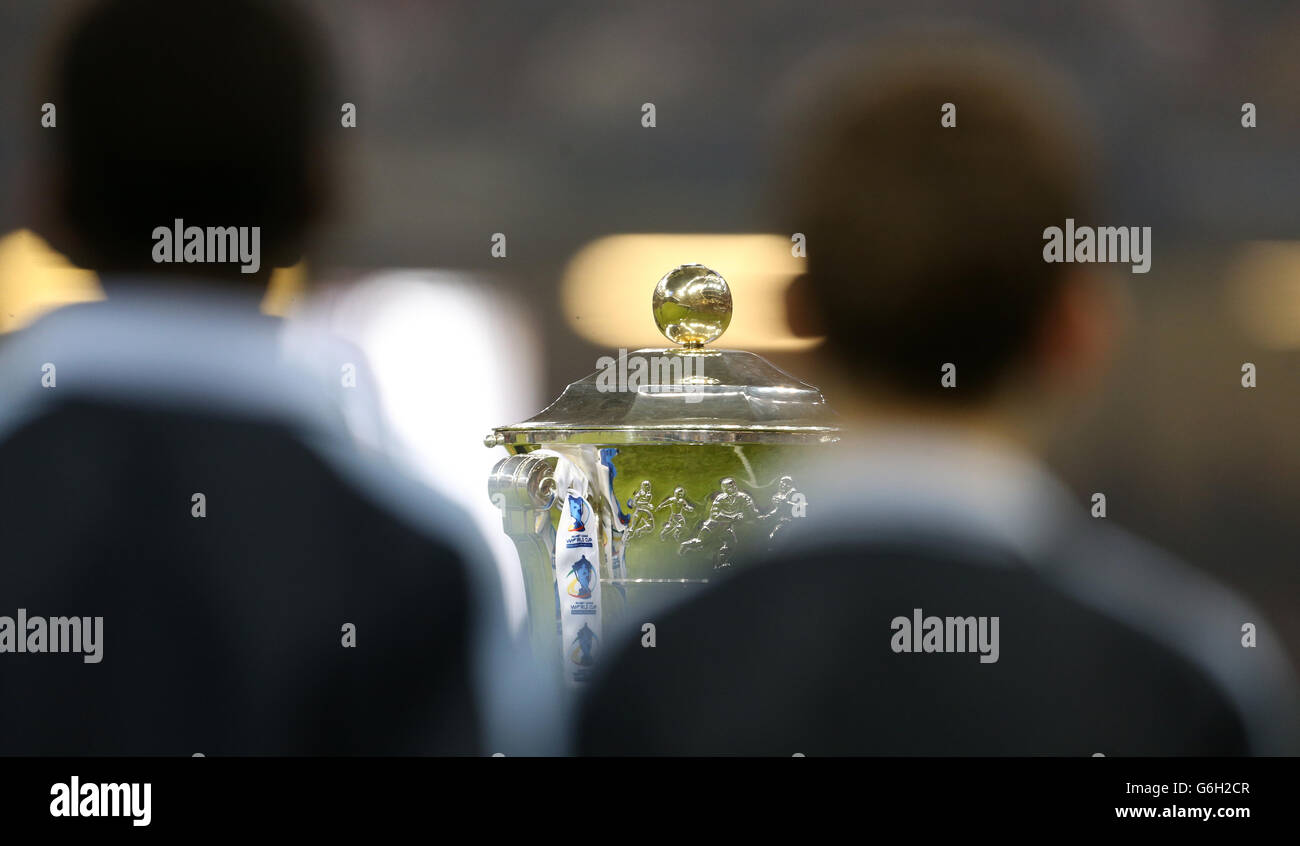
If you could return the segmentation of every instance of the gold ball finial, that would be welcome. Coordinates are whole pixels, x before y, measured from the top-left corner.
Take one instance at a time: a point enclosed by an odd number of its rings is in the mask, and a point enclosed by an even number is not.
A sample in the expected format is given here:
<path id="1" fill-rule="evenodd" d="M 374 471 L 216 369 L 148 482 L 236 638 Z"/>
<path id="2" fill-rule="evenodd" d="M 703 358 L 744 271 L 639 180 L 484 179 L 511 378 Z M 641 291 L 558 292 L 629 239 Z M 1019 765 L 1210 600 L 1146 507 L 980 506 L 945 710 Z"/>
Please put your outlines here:
<path id="1" fill-rule="evenodd" d="M 700 347 L 717 339 L 726 331 L 732 317 L 732 297 L 728 284 L 718 273 L 700 264 L 686 264 L 673 269 L 658 281 L 652 299 L 652 309 L 658 329 L 670 340 L 688 347 Z"/>

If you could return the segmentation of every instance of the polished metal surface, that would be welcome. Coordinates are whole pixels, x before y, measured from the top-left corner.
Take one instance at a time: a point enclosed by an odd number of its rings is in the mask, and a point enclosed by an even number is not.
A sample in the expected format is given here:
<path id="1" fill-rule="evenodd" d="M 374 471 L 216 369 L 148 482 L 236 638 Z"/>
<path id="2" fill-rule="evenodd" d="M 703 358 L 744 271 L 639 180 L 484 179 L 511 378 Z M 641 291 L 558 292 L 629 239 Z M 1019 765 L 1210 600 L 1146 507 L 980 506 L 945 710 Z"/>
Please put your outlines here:
<path id="1" fill-rule="evenodd" d="M 683 485 L 674 486 L 672 494 L 655 505 L 652 480 L 642 480 L 627 505 L 631 513 L 628 528 L 628 555 L 634 555 L 633 541 L 655 532 L 657 512 L 668 511 L 658 533 L 659 542 L 676 542 L 678 556 L 697 551 L 711 554 L 714 570 L 731 566 L 737 548 L 747 549 L 756 542 L 752 531 L 741 533 L 740 528 L 755 527 L 761 531 L 760 548 L 774 549 L 785 528 L 807 510 L 807 499 L 797 488 L 791 475 L 782 475 L 777 482 L 777 490 L 766 505 L 759 507 L 752 493 L 741 488 L 732 476 L 719 479 L 718 488 L 709 494 L 706 507 L 689 500 Z"/>
<path id="2" fill-rule="evenodd" d="M 835 417 L 818 390 L 795 379 L 755 354 L 730 350 L 712 350 L 691 354 L 702 359 L 696 369 L 717 383 L 685 383 L 680 380 L 638 386 L 635 390 L 605 391 L 600 371 L 569 385 L 552 405 L 526 422 L 496 429 L 489 437 L 491 444 L 559 443 L 572 442 L 621 444 L 644 442 L 691 443 L 765 442 L 782 443 L 821 442 L 839 432 Z M 647 349 L 632 354 L 653 359 L 687 355 L 679 350 Z"/>
<path id="3" fill-rule="evenodd" d="M 659 428 L 589 429 L 574 428 L 556 429 L 520 429 L 504 427 L 485 438 L 486 445 L 519 448 L 549 444 L 583 444 L 609 446 L 652 444 L 742 445 L 749 444 L 800 445 L 836 443 L 839 439 L 839 429 L 834 427 L 791 427 L 787 429 L 740 426 L 729 428 L 688 428 L 667 424 Z"/>
<path id="4" fill-rule="evenodd" d="M 554 533 L 550 521 L 550 512 L 555 496 L 555 458 L 512 454 L 495 465 L 488 481 L 488 492 L 491 500 L 501 511 L 503 530 L 514 543 L 521 561 L 527 605 L 531 609 L 548 607 L 554 596 Z M 539 658 L 548 662 L 555 660 L 554 650 L 549 648 L 556 631 L 557 623 L 553 616 L 529 614 L 530 638 Z"/>
<path id="5" fill-rule="evenodd" d="M 487 446 L 525 447 L 531 445 L 571 443 L 618 445 L 642 443 L 748 444 L 818 444 L 836 441 L 839 430 L 836 417 L 817 388 L 801 382 L 753 353 L 702 346 L 720 336 L 730 322 L 732 299 L 727 283 L 715 272 L 701 265 L 682 265 L 660 279 L 652 298 L 653 314 L 662 332 L 685 345 L 677 348 L 649 348 L 602 358 L 596 372 L 569 385 L 550 407 L 524 422 L 494 429 L 484 440 Z"/>
<path id="6" fill-rule="evenodd" d="M 551 405 L 525 422 L 496 428 L 483 439 L 487 447 L 505 446 L 512 455 L 495 465 L 488 490 L 520 555 L 526 587 L 530 635 L 537 655 L 561 671 L 561 597 L 555 571 L 556 532 L 553 515 L 558 460 L 564 460 L 564 479 L 577 469 L 608 534 L 601 554 L 602 622 L 614 625 L 632 608 L 652 608 L 671 599 L 665 591 L 695 590 L 715 571 L 745 564 L 772 550 L 793 520 L 805 516 L 808 501 L 793 480 L 808 448 L 838 441 L 839 423 L 820 392 L 750 352 L 705 347 L 721 336 L 730 323 L 733 298 L 724 278 L 703 265 L 683 265 L 667 273 L 653 290 L 652 313 L 662 333 L 681 347 L 619 351 L 596 361 L 597 371 L 567 386 Z M 658 447 L 694 444 L 690 449 L 662 449 Z"/>
<path id="7" fill-rule="evenodd" d="M 697 348 L 716 340 L 729 326 L 732 314 L 732 296 L 727 282 L 716 272 L 700 264 L 686 264 L 673 269 L 660 279 L 655 288 L 652 299 L 652 312 L 659 330 L 670 340 L 690 348 Z"/>

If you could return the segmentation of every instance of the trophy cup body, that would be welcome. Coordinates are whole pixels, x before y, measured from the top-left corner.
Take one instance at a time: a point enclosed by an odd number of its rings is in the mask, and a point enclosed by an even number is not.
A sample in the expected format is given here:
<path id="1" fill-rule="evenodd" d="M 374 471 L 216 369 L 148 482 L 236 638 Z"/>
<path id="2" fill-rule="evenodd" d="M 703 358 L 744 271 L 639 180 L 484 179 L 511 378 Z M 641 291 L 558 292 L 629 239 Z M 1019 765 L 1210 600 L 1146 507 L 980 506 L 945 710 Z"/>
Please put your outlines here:
<path id="1" fill-rule="evenodd" d="M 573 682 L 581 683 L 597 660 L 602 640 L 621 623 L 642 624 L 640 616 L 699 590 L 727 568 L 744 566 L 778 545 L 787 526 L 805 515 L 808 503 L 798 484 L 798 469 L 839 439 L 835 418 L 819 392 L 749 352 L 708 348 L 730 322 L 731 300 L 725 281 L 703 265 L 684 265 L 667 274 L 654 291 L 654 313 L 661 330 L 678 348 L 640 350 L 601 362 L 602 370 L 572 384 L 545 411 L 522 423 L 496 428 L 484 441 L 509 453 L 492 471 L 488 494 L 502 511 L 503 528 L 518 548 L 527 594 L 530 634 L 537 659 L 559 664 Z"/>

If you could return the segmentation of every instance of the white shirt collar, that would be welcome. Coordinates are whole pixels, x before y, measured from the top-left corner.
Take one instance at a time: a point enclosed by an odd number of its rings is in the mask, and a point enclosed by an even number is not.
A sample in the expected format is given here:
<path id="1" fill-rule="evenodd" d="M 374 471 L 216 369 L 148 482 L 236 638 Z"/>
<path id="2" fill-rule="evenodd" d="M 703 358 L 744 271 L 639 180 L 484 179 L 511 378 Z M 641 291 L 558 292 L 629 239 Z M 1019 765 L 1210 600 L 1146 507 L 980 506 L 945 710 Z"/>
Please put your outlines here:
<path id="1" fill-rule="evenodd" d="M 1079 505 L 1069 491 L 1037 460 L 1008 441 L 976 437 L 957 428 L 929 425 L 877 426 L 841 444 L 831 459 L 815 470 L 809 486 L 829 502 L 809 502 L 810 517 L 818 507 L 827 518 L 822 524 L 833 538 L 873 539 L 903 534 L 980 541 L 1010 549 L 1031 562 L 1039 558 L 1079 516 Z"/>
<path id="2" fill-rule="evenodd" d="M 282 321 L 260 314 L 246 296 L 205 288 L 162 284 L 116 287 L 108 301 L 69 306 L 56 310 L 8 338 L 0 347 L 0 437 L 54 400 L 71 396 L 168 408 L 210 409 L 233 415 L 282 421 L 323 435 L 347 433 L 337 398 L 302 357 L 286 349 Z"/>

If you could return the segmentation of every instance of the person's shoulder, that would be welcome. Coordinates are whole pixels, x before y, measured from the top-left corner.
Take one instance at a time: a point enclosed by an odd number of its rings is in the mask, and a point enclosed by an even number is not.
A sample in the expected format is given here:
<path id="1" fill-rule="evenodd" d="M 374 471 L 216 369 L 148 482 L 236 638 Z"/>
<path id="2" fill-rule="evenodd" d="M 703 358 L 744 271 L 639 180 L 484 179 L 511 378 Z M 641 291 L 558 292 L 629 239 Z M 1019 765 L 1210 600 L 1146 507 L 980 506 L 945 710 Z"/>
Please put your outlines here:
<path id="1" fill-rule="evenodd" d="M 1256 754 L 1294 754 L 1300 749 L 1296 714 L 1300 714 L 1300 695 L 1290 661 L 1280 638 L 1260 609 L 1212 577 L 1158 546 L 1120 527 L 1090 524 L 1063 543 L 1060 554 L 1041 564 L 1044 576 L 1070 596 L 1135 629 L 1194 665 L 1241 714 Z"/>
<path id="2" fill-rule="evenodd" d="M 645 650 L 629 637 L 605 664 L 581 717 L 589 751 L 764 748 L 768 740 L 811 743 L 814 737 L 794 714 L 818 714 L 827 748 L 936 753 L 1061 752 L 1109 730 L 1110 747 L 1143 754 L 1193 749 L 1245 750 L 1236 709 L 1195 662 L 1119 616 L 1043 576 L 1038 567 L 996 544 L 921 534 L 905 534 L 865 540 L 825 539 L 818 543 L 791 547 L 716 581 L 698 596 L 654 616 L 660 643 Z M 1001 624 L 971 657 L 900 657 L 899 652 L 950 652 L 953 625 L 992 625 L 1000 618 Z M 932 701 L 938 688 L 965 703 L 965 719 L 976 713 L 988 722 L 979 738 L 945 728 L 945 707 Z M 886 731 L 879 726 L 924 712 L 938 722 L 924 732 Z M 700 734 L 663 715 L 687 713 L 719 724 Z M 1109 715 L 1120 708 L 1134 717 L 1131 727 L 1114 726 Z M 940 641 L 922 649 L 922 632 L 930 630 Z M 974 630 L 959 651 L 974 651 Z M 1169 710 L 1176 703 L 1185 710 L 1175 717 Z"/>

